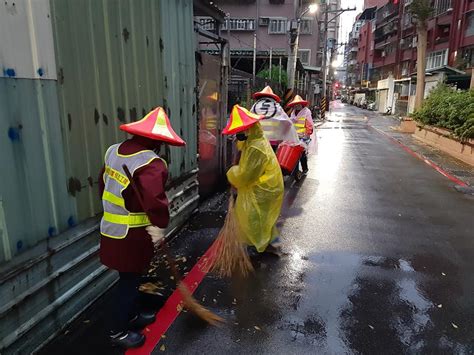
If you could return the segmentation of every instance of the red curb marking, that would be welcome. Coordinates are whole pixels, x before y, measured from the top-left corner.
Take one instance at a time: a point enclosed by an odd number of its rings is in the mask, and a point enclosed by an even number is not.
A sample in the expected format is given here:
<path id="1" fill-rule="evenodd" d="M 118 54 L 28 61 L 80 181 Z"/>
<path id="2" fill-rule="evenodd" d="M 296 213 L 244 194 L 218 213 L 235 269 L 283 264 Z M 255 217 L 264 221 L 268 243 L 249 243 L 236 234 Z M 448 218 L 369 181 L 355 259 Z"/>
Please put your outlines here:
<path id="1" fill-rule="evenodd" d="M 439 173 L 458 185 L 465 187 L 470 186 L 461 180 L 450 174 L 433 162 L 427 159 L 420 154 L 415 152 L 407 146 L 402 143 L 385 132 L 381 130 L 370 125 L 367 125 L 376 131 L 381 134 L 390 139 L 391 142 L 397 144 L 404 150 L 413 156 L 421 160 L 434 169 Z"/>
<path id="2" fill-rule="evenodd" d="M 146 342 L 142 347 L 134 349 L 130 349 L 125 352 L 126 355 L 140 355 L 151 354 L 166 332 L 178 316 L 182 309 L 183 299 L 181 293 L 176 289 L 156 315 L 156 321 L 146 328 L 150 331 L 145 330 L 144 333 L 146 336 Z M 211 246 L 194 266 L 183 281 L 192 294 L 195 291 L 214 263 L 217 249 L 217 245 L 215 241 Z"/>

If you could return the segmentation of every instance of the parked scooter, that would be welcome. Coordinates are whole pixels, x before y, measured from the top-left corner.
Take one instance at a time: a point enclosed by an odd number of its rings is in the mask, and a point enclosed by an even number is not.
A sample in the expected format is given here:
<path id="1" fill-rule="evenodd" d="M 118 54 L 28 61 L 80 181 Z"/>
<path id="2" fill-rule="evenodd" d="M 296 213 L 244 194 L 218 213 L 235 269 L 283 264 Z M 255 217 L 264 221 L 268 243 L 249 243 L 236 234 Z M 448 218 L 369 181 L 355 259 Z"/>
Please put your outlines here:
<path id="1" fill-rule="evenodd" d="M 321 119 L 321 114 L 320 107 L 316 106 L 313 106 L 312 111 L 313 122 L 322 120 Z"/>
<path id="2" fill-rule="evenodd" d="M 387 107 L 387 108 L 386 112 L 385 112 L 382 114 L 386 116 L 391 115 L 392 111 L 392 108 L 391 107 Z"/>

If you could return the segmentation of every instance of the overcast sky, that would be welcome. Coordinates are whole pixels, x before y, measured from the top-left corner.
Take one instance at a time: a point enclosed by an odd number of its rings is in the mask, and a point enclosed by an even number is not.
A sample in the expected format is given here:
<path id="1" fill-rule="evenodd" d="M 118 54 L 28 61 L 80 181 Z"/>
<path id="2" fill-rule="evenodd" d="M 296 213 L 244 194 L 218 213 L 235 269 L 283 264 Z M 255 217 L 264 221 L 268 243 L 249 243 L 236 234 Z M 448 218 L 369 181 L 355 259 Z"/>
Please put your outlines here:
<path id="1" fill-rule="evenodd" d="M 343 43 L 347 42 L 348 35 L 352 28 L 352 24 L 354 23 L 355 17 L 362 11 L 364 0 L 341 0 L 341 8 L 343 9 L 356 7 L 357 11 L 350 11 L 346 12 L 341 15 L 339 38 L 339 42 Z M 343 55 L 340 54 L 337 61 L 339 65 L 342 64 L 343 59 Z M 340 52 L 343 53 L 343 47 L 340 47 Z"/>
<path id="2" fill-rule="evenodd" d="M 346 8 L 351 8 L 356 7 L 358 11 L 349 11 L 342 14 L 340 24 L 341 24 L 340 33 L 340 41 L 345 42 L 354 22 L 356 15 L 362 11 L 364 0 L 341 0 L 341 8 L 345 9 Z"/>

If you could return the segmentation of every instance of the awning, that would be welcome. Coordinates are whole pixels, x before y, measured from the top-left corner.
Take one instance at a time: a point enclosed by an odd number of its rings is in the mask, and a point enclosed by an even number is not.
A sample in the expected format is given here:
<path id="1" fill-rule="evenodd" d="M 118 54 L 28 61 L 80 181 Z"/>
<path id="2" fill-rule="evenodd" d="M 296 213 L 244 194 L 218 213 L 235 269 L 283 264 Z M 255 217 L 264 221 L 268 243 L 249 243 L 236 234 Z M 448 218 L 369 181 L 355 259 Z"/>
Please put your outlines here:
<path id="1" fill-rule="evenodd" d="M 320 73 L 321 71 L 321 67 L 315 67 L 311 66 L 303 65 L 304 70 L 312 73 Z"/>
<path id="2" fill-rule="evenodd" d="M 454 75 L 468 75 L 463 71 L 446 65 L 441 67 L 426 70 L 426 75 L 431 75 L 439 73 L 445 73 L 449 76 Z M 412 77 L 416 77 L 417 73 L 415 72 L 410 75 Z"/>
<path id="3" fill-rule="evenodd" d="M 194 16 L 209 16 L 221 23 L 223 23 L 227 14 L 212 1 L 206 0 L 193 0 L 193 4 Z"/>

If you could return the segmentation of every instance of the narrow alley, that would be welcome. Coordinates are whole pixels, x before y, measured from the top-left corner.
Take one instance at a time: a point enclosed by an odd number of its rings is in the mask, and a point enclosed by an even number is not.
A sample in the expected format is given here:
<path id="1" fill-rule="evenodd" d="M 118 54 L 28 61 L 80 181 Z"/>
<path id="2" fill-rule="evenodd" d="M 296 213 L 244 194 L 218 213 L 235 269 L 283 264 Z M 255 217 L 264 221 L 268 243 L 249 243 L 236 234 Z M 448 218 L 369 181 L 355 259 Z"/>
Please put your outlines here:
<path id="1" fill-rule="evenodd" d="M 282 257 L 261 256 L 253 258 L 255 273 L 246 279 L 222 280 L 208 273 L 194 295 L 206 306 L 226 319 L 223 327 L 209 327 L 189 313 L 181 313 L 168 329 L 159 336 L 159 342 L 144 345 L 155 349 L 153 353 L 206 354 L 241 353 L 263 354 L 422 353 L 471 353 L 474 347 L 472 330 L 474 316 L 471 296 L 474 279 L 473 243 L 472 196 L 458 191 L 454 187 L 455 183 L 403 149 L 379 130 L 391 119 L 337 102 L 328 121 L 316 130 L 311 150 L 309 174 L 302 182 L 288 185 L 280 224 L 284 253 Z M 221 196 L 218 206 L 204 207 L 175 241 L 173 247 L 177 255 L 185 255 L 190 267 L 213 241 L 222 223 L 226 205 Z M 44 349 L 44 355 L 67 349 L 70 354 L 110 352 L 97 335 L 97 327 L 84 326 L 85 318 L 81 318 L 68 332 Z M 157 322 L 169 322 L 158 315 Z M 140 349 L 126 353 L 141 353 Z M 147 334 L 147 342 L 154 338 Z"/>

